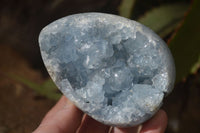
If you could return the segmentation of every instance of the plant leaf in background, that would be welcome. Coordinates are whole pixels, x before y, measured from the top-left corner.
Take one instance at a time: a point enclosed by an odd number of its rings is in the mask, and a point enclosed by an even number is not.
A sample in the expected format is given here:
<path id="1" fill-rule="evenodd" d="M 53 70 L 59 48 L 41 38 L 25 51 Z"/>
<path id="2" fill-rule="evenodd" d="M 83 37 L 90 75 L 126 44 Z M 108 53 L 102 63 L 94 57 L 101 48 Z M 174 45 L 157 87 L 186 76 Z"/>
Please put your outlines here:
<path id="1" fill-rule="evenodd" d="M 192 70 L 194 72 L 195 67 L 200 65 L 199 56 L 200 58 L 200 0 L 194 0 L 190 11 L 184 22 L 183 22 L 182 26 L 177 32 L 174 37 L 169 44 L 170 46 L 171 51 L 173 55 L 174 56 L 177 74 L 176 81 L 179 81 L 189 74 Z"/>
<path id="2" fill-rule="evenodd" d="M 130 18 L 132 13 L 133 8 L 136 0 L 122 0 L 122 1 L 119 7 L 119 15 L 127 18 Z"/>
<path id="3" fill-rule="evenodd" d="M 193 66 L 191 70 L 191 73 L 195 73 L 196 72 L 199 67 L 200 69 L 200 55 L 199 53 L 199 57 L 197 61 Z"/>
<path id="4" fill-rule="evenodd" d="M 139 22 L 145 25 L 150 28 L 162 37 L 164 37 L 173 31 L 176 26 L 180 23 L 180 20 L 182 20 L 184 16 L 184 14 L 187 10 L 188 9 L 188 5 L 184 3 L 177 3 L 175 4 L 171 4 L 163 5 L 159 7 L 153 9 L 149 11 L 143 16 L 138 19 L 138 23 Z"/>
<path id="5" fill-rule="evenodd" d="M 11 78 L 16 80 L 21 83 L 32 89 L 37 93 L 42 96 L 46 97 L 53 100 L 58 100 L 61 96 L 61 94 L 56 92 L 58 91 L 58 90 L 56 86 L 52 80 L 50 79 L 46 80 L 43 84 L 39 84 L 35 83 L 35 82 L 23 77 L 14 75 L 9 75 L 10 78 L 11 76 Z"/>

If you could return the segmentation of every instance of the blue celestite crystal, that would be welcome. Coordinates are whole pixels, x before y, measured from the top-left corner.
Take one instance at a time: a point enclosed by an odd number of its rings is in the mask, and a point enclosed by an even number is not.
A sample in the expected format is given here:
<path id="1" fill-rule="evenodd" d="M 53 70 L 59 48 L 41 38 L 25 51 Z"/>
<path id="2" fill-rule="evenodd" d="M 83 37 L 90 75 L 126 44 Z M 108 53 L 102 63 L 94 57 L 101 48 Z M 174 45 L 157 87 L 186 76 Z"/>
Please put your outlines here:
<path id="1" fill-rule="evenodd" d="M 51 77 L 62 92 L 67 97 L 80 109 L 95 119 L 105 124 L 123 127 L 136 125 L 141 123 L 153 116 L 162 104 L 163 97 L 171 91 L 173 87 L 175 76 L 175 69 L 172 56 L 166 44 L 151 30 L 137 22 L 123 18 L 118 16 L 100 13 L 84 13 L 65 17 L 55 21 L 44 28 L 40 33 L 39 40 L 42 57 L 46 67 Z"/>

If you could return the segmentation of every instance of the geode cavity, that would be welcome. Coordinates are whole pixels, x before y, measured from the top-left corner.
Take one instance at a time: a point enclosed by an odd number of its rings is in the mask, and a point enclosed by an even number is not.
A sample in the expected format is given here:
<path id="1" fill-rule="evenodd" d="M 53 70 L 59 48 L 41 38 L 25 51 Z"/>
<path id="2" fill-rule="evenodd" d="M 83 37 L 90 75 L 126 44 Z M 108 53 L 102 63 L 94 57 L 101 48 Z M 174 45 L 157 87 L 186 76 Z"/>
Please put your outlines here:
<path id="1" fill-rule="evenodd" d="M 164 95 L 170 92 L 173 87 L 175 76 L 175 69 L 173 60 L 170 52 L 166 44 L 151 30 L 137 22 L 123 18 L 118 16 L 100 13 L 84 13 L 69 16 L 59 19 L 48 25 L 41 31 L 39 38 L 40 47 L 43 60 L 50 75 L 58 87 L 64 94 L 69 99 L 80 109 L 95 119 L 105 124 L 124 127 L 136 125 L 141 123 L 150 118 L 159 108 L 161 106 Z"/>

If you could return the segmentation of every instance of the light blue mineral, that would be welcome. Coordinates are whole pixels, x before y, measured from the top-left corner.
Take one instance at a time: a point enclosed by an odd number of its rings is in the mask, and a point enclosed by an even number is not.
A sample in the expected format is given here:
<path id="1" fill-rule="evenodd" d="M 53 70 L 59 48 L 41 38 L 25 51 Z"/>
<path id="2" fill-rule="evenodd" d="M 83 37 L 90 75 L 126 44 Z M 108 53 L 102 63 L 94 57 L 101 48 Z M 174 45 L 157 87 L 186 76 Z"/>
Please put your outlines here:
<path id="1" fill-rule="evenodd" d="M 46 67 L 50 75 L 58 87 L 63 93 L 67 97 L 80 109 L 95 119 L 105 124 L 123 127 L 131 126 L 139 124 L 145 121 L 153 116 L 162 104 L 163 97 L 171 91 L 173 87 L 175 76 L 175 68 L 172 56 L 166 44 L 151 30 L 137 22 L 113 15 L 100 13 L 83 13 L 65 17 L 55 21 L 44 28 L 41 32 L 39 37 L 39 41 L 42 57 Z"/>

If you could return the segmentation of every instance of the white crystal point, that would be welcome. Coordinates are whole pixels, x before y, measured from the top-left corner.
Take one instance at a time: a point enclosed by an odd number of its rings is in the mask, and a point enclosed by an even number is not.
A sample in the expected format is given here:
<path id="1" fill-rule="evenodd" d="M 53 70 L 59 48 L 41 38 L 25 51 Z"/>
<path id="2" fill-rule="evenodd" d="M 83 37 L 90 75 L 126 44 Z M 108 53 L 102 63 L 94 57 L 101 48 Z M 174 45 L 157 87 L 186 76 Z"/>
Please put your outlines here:
<path id="1" fill-rule="evenodd" d="M 51 77 L 62 92 L 69 99 L 79 108 L 93 118 L 105 124 L 121 127 L 125 127 L 137 125 L 152 117 L 161 106 L 164 95 L 168 93 L 172 90 L 175 78 L 175 68 L 172 56 L 166 44 L 151 30 L 139 23 L 119 16 L 101 13 L 82 13 L 61 18 L 46 26 L 41 32 L 39 37 L 39 41 L 42 57 L 45 65 Z"/>

